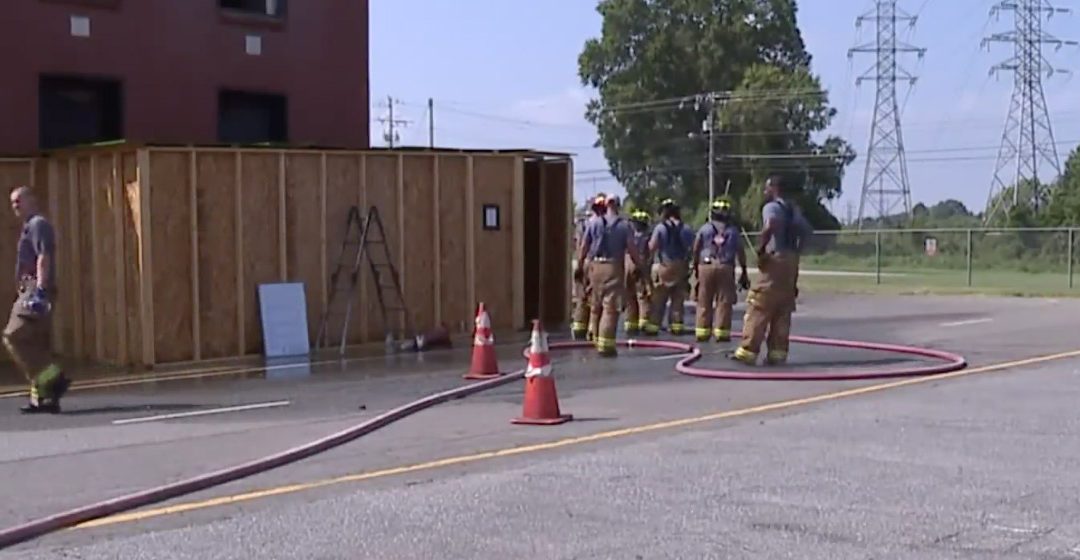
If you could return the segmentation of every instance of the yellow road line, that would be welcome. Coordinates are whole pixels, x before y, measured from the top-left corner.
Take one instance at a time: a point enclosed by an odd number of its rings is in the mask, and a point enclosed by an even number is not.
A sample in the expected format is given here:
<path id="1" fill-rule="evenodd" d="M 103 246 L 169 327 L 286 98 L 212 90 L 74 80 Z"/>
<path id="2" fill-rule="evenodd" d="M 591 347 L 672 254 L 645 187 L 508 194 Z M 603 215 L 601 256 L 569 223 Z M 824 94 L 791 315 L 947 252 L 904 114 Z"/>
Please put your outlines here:
<path id="1" fill-rule="evenodd" d="M 934 376 L 913 378 L 746 408 L 602 432 L 547 442 L 448 458 L 310 482 L 288 485 L 153 509 L 115 515 L 83 523 L 71 529 L 82 529 L 141 521 L 152 518 L 321 488 L 330 486 L 477 462 L 483 460 L 527 454 L 627 436 L 705 423 L 713 421 L 779 410 L 877 392 L 912 385 L 1008 369 L 1072 357 L 1080 357 L 1080 350 L 1001 363 Z"/>

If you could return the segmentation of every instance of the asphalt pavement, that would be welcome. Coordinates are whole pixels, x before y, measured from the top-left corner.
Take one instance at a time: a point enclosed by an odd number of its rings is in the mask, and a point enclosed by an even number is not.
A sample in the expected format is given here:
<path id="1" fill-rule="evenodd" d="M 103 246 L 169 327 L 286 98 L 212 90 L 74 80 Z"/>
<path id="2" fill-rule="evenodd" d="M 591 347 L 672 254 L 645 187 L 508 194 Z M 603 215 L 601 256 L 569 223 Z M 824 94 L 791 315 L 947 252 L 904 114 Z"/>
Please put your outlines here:
<path id="1" fill-rule="evenodd" d="M 630 436 L 549 451 L 465 461 L 338 484 L 311 484 L 337 477 L 577 437 L 866 386 L 873 382 L 734 382 L 692 379 L 673 373 L 675 358 L 662 352 L 635 350 L 606 361 L 587 351 L 558 352 L 554 356 L 560 403 L 576 420 L 556 427 L 525 427 L 508 424 L 521 410 L 521 384 L 441 405 L 343 447 L 286 467 L 153 507 L 160 508 L 292 485 L 308 485 L 300 490 L 256 496 L 179 513 L 149 509 L 141 519 L 57 533 L 10 550 L 17 558 L 108 557 L 230 558 L 249 557 L 493 557 L 537 550 L 540 557 L 819 557 L 787 548 L 790 539 L 807 540 L 813 530 L 747 530 L 736 522 L 741 510 L 705 500 L 722 479 L 804 472 L 800 488 L 811 497 L 845 489 L 828 475 L 826 456 L 851 457 L 852 465 L 871 472 L 855 448 L 867 442 L 834 426 L 857 418 L 855 407 L 877 401 L 882 407 L 869 422 L 886 438 L 903 438 L 914 447 L 944 445 L 979 426 L 927 418 L 925 427 L 913 433 L 889 407 L 906 407 L 923 415 L 943 391 L 961 392 L 952 414 L 962 416 L 1008 407 L 997 401 L 1010 391 L 977 393 L 979 381 L 958 379 L 788 411 L 722 421 Z M 0 524 L 4 526 L 276 452 L 354 424 L 415 397 L 461 385 L 469 349 L 426 356 L 370 360 L 289 375 L 208 379 L 72 392 L 61 417 L 17 417 L 15 400 L 2 400 L 0 476 L 19 484 L 6 484 Z M 960 352 L 974 366 L 1077 349 L 1074 318 L 1080 303 L 1066 300 L 927 297 L 806 297 L 794 321 L 797 334 L 922 345 Z M 794 347 L 791 369 L 889 368 L 911 362 L 902 356 L 801 346 Z M 1011 412 L 1027 414 L 1026 405 L 1049 418 L 1062 412 L 1052 406 L 1066 397 L 1071 366 L 1053 364 L 1037 368 L 1060 385 L 1051 403 L 1030 398 Z M 680 487 L 671 473 L 704 471 L 708 465 L 719 473 L 692 487 Z M 521 345 L 500 348 L 500 362 L 506 370 L 522 367 Z M 633 480 L 641 499 L 616 507 L 620 480 Z M 883 549 L 887 540 L 869 534 L 862 544 L 889 557 L 928 557 Z M 718 352 L 731 345 L 709 345 L 700 366 L 732 367 Z M 823 548 L 820 557 L 879 557 L 861 549 Z M 675 523 L 698 531 L 692 540 L 663 536 Z M 917 468 L 897 472 L 910 489 L 924 486 Z M 343 524 L 356 536 L 337 542 L 331 529 Z M 697 523 L 689 523 L 690 512 L 714 510 Z M 562 517 L 575 520 L 580 531 L 567 533 Z M 575 518 L 560 512 L 557 502 L 567 502 Z M 206 415 L 170 418 L 166 415 L 209 411 Z M 622 518 L 638 507 L 637 525 Z M 769 467 L 790 459 L 800 468 Z M 785 440 L 804 452 L 783 450 Z M 942 515 L 964 514 L 941 506 Z M 543 484 L 521 484 L 535 475 Z M 738 552 L 744 544 L 762 552 Z M 776 428 L 796 423 L 804 429 Z"/>

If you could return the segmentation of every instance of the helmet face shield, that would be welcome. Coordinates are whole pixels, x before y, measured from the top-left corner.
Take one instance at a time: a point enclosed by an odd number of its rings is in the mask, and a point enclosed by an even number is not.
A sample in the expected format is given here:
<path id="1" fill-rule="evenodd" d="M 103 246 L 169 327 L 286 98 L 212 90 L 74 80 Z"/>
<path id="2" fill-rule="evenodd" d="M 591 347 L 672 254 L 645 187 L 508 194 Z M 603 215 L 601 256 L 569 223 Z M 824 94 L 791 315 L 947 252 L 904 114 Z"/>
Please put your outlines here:
<path id="1" fill-rule="evenodd" d="M 607 198 L 605 194 L 601 193 L 594 197 L 591 201 L 591 210 L 597 214 L 601 214 L 605 212 L 607 204 Z"/>
<path id="2" fill-rule="evenodd" d="M 725 219 L 731 214 L 732 204 L 730 200 L 721 198 L 713 201 L 710 207 L 711 214 L 714 218 Z"/>

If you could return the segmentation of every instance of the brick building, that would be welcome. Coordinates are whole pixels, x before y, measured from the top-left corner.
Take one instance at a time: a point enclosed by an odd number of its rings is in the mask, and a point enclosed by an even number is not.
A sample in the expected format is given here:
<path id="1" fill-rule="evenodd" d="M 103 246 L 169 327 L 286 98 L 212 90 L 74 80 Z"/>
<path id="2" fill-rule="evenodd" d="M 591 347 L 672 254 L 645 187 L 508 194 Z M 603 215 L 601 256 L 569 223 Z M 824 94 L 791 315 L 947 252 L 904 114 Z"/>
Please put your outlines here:
<path id="1" fill-rule="evenodd" d="M 18 0 L 5 7 L 0 23 L 0 50 L 4 59 L 0 104 L 0 155 L 29 155 L 44 149 L 121 139 L 136 142 L 215 144 L 270 142 L 331 147 L 365 148 L 369 146 L 368 0 L 307 0 L 288 2 L 284 0 Z"/>

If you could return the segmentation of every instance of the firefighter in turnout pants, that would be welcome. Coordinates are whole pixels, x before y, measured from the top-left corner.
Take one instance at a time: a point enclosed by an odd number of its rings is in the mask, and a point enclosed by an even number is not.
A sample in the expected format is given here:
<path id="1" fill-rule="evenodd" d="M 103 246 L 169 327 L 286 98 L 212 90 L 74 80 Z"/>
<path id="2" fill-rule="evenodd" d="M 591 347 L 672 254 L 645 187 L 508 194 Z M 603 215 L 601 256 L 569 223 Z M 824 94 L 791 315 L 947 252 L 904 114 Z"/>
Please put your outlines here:
<path id="1" fill-rule="evenodd" d="M 695 333 L 697 342 L 707 342 L 712 335 L 719 342 L 731 341 L 732 309 L 737 300 L 735 268 L 736 259 L 741 269 L 738 286 L 747 291 L 750 287 L 745 252 L 741 238 L 742 230 L 733 220 L 731 201 L 724 199 L 718 199 L 711 204 L 710 220 L 700 228 L 694 241 L 692 252 L 694 260 L 692 268 L 697 279 L 696 309 L 697 313 Z M 715 320 L 712 314 L 715 307 Z"/>
<path id="2" fill-rule="evenodd" d="M 780 175 L 772 175 L 767 179 L 764 191 L 766 200 L 762 217 L 763 229 L 756 249 L 758 261 L 759 274 L 748 296 L 741 344 L 731 356 L 735 360 L 752 365 L 756 364 L 761 343 L 766 342 L 768 352 L 765 363 L 772 365 L 784 363 L 788 356 L 791 316 L 795 308 L 800 247 L 814 230 L 791 201 L 784 197 L 788 194 Z"/>
<path id="3" fill-rule="evenodd" d="M 625 303 L 626 315 L 624 327 L 627 334 L 635 334 L 645 329 L 648 323 L 648 315 L 650 306 L 649 299 L 651 291 L 651 276 L 649 268 L 650 259 L 648 246 L 649 234 L 649 215 L 647 211 L 638 209 L 631 212 L 631 223 L 634 229 L 633 242 L 640 257 L 641 267 L 634 265 L 628 254 L 626 258 L 626 298 Z"/>
<path id="4" fill-rule="evenodd" d="M 52 356 L 50 339 L 52 308 L 57 296 L 55 249 L 55 232 L 49 221 L 38 213 L 38 202 L 29 187 L 23 186 L 12 190 L 10 197 L 11 207 L 16 217 L 22 221 L 22 231 L 17 246 L 16 286 L 18 293 L 11 311 L 7 325 L 3 332 L 3 341 L 18 368 L 23 372 L 29 383 L 29 402 L 19 410 L 24 413 L 59 413 L 61 398 L 69 388 L 70 382 Z"/>
<path id="5" fill-rule="evenodd" d="M 571 334 L 574 339 L 583 339 L 592 340 L 595 334 L 596 324 L 591 324 L 590 295 L 588 276 L 587 263 L 579 263 L 574 272 L 574 307 L 571 325 Z M 606 211 L 606 196 L 601 192 L 591 201 L 590 214 L 586 219 L 580 223 L 577 233 L 577 240 L 579 245 L 583 241 L 585 232 L 591 220 L 603 215 Z"/>
<path id="6" fill-rule="evenodd" d="M 607 199 L 607 212 L 603 215 L 590 219 L 579 247 L 577 259 L 579 269 L 589 259 L 588 277 L 591 293 L 592 320 L 599 323 L 595 339 L 596 348 L 601 356 L 612 357 L 616 355 L 616 332 L 622 301 L 625 296 L 625 259 L 628 254 L 634 267 L 640 267 L 642 262 L 633 243 L 633 231 L 629 223 L 619 215 L 619 202 L 616 197 Z"/>
<path id="7" fill-rule="evenodd" d="M 649 321 L 644 332 L 649 335 L 658 334 L 666 303 L 670 302 L 668 317 L 669 332 L 674 335 L 684 334 L 684 305 L 689 287 L 689 263 L 690 251 L 694 238 L 694 232 L 681 221 L 681 209 L 672 199 L 666 199 L 661 204 L 661 222 L 654 228 L 649 244 L 650 253 L 656 255 L 657 263 L 653 270 L 653 292 L 651 300 Z"/>

